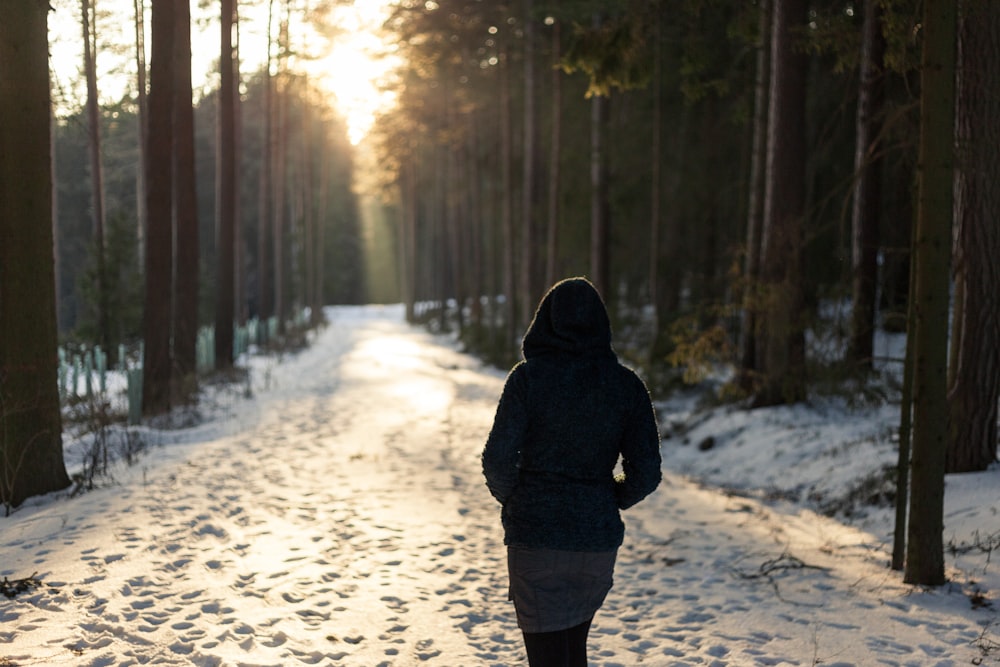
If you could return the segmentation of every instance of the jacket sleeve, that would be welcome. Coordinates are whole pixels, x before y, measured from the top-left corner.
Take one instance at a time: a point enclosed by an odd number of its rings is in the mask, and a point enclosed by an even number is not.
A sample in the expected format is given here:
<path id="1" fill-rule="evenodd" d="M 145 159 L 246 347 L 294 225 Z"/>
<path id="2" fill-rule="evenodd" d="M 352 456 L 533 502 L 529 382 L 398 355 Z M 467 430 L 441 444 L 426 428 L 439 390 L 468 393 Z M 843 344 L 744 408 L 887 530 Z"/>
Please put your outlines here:
<path id="1" fill-rule="evenodd" d="M 616 499 L 619 509 L 626 509 L 637 503 L 655 490 L 661 481 L 661 461 L 659 432 L 653 406 L 647 390 L 637 376 L 633 376 L 636 387 L 636 396 L 631 413 L 627 419 L 620 446 L 623 473 L 616 477 Z"/>
<path id="2" fill-rule="evenodd" d="M 492 428 L 482 454 L 482 464 L 487 486 L 490 492 L 501 504 L 505 504 L 512 494 L 518 482 L 521 446 L 526 432 L 528 419 L 525 394 L 524 373 L 516 368 L 509 374 L 499 401 Z"/>

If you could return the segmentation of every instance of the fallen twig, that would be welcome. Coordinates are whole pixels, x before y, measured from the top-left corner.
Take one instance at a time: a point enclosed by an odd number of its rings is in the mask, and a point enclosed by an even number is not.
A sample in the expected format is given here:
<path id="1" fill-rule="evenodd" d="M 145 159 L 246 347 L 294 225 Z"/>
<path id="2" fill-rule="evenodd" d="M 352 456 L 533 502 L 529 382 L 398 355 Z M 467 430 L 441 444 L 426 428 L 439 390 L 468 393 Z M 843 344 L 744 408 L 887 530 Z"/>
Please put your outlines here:
<path id="1" fill-rule="evenodd" d="M 989 637 L 987 635 L 993 624 L 989 623 L 984 625 L 983 630 L 975 641 L 970 643 L 979 649 L 980 653 L 979 657 L 973 659 L 972 664 L 977 665 L 981 665 L 986 658 L 991 656 L 995 652 L 1000 650 L 1000 644 Z"/>
<path id="2" fill-rule="evenodd" d="M 0 584 L 0 591 L 6 598 L 11 599 L 22 593 L 28 592 L 33 588 L 41 585 L 41 581 L 36 577 L 37 571 L 30 576 L 25 578 L 17 579 L 10 581 L 5 576 Z"/>
<path id="3" fill-rule="evenodd" d="M 736 574 L 743 579 L 767 579 L 771 584 L 778 598 L 786 603 L 809 607 L 820 607 L 822 604 L 811 604 L 787 599 L 782 595 L 777 581 L 774 576 L 775 572 L 790 570 L 812 569 L 828 573 L 829 568 L 809 564 L 796 557 L 785 552 L 775 558 L 770 559 L 761 564 L 757 572 L 743 572 L 737 570 Z"/>
<path id="4" fill-rule="evenodd" d="M 742 578 L 751 579 L 765 577 L 769 577 L 773 572 L 781 570 L 802 569 L 813 569 L 821 571 L 829 571 L 829 568 L 808 564 L 800 559 L 785 552 L 776 558 L 770 559 L 766 561 L 759 567 L 759 571 L 755 573 L 740 573 Z"/>

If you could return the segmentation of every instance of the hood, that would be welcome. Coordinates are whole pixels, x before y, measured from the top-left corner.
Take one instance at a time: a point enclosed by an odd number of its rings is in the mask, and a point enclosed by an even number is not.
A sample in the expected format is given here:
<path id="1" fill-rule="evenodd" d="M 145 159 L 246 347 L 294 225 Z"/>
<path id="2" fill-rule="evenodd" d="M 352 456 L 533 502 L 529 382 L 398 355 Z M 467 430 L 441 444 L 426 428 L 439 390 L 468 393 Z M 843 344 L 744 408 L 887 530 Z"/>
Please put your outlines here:
<path id="1" fill-rule="evenodd" d="M 611 345 L 611 328 L 606 308 L 596 288 L 586 279 L 577 277 L 564 280 L 554 285 L 542 299 L 522 342 L 522 352 L 525 359 L 545 354 L 556 353 L 614 355 Z"/>

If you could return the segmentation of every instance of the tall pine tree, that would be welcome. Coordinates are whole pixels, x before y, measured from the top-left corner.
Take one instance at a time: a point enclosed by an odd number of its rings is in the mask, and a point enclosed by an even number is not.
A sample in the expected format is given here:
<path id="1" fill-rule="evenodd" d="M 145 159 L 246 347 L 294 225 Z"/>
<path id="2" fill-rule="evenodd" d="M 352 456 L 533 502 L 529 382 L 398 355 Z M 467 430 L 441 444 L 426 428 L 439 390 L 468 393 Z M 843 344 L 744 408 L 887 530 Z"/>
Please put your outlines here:
<path id="1" fill-rule="evenodd" d="M 913 384 L 913 436 L 911 465 L 910 512 L 904 580 L 908 583 L 927 585 L 944 584 L 943 531 L 944 478 L 948 422 L 946 391 L 951 236 L 953 196 L 956 8 L 955 0 L 924 0 L 918 172 L 918 212 L 915 245 L 915 330 L 908 333 L 915 337 Z"/>
<path id="2" fill-rule="evenodd" d="M 65 468 L 61 438 L 61 420 L 57 378 L 57 339 L 53 242 L 49 80 L 47 30 L 47 3 L 30 0 L 13 0 L 4 4 L 0 32 L 0 229 L 0 347 L 0 502 L 8 508 L 19 505 L 25 498 L 67 487 L 70 482 Z"/>

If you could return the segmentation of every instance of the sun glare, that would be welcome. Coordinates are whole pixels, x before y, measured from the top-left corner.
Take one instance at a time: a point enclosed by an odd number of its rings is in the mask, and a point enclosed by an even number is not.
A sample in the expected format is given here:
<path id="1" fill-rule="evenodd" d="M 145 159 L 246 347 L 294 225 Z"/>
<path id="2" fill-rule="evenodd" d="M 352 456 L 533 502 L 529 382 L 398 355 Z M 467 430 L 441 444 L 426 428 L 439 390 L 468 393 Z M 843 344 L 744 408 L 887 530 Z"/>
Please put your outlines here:
<path id="1" fill-rule="evenodd" d="M 386 76 L 395 63 L 395 56 L 381 35 L 381 27 L 389 9 L 389 0 L 356 0 L 354 4 L 338 8 L 335 19 L 339 33 L 333 38 L 330 51 L 326 58 L 317 61 L 316 66 L 321 71 L 311 72 L 322 79 L 323 84 L 335 97 L 335 105 L 346 120 L 349 141 L 356 146 L 365 137 L 373 125 L 376 114 L 391 107 L 396 96 L 383 86 Z"/>
<path id="2" fill-rule="evenodd" d="M 396 0 L 356 0 L 349 4 L 337 5 L 330 17 L 333 37 L 324 38 L 305 24 L 299 24 L 292 39 L 303 40 L 296 47 L 311 55 L 297 63 L 331 98 L 331 103 L 345 118 L 349 140 L 355 145 L 361 142 L 372 127 L 376 114 L 391 107 L 396 97 L 382 85 L 398 61 L 393 46 L 386 39 L 381 28 Z M 121 0 L 108 0 L 108 16 L 102 16 L 98 28 L 103 40 L 98 57 L 101 100 L 117 100 L 134 85 L 134 56 L 127 45 L 134 44 L 132 3 Z M 53 8 L 50 19 L 50 46 L 55 83 L 62 106 L 71 109 L 85 95 L 81 80 L 82 49 L 79 38 L 78 5 L 69 0 L 51 0 Z M 203 94 L 211 93 L 218 84 L 216 64 L 219 48 L 217 4 L 193 6 L 192 55 L 192 77 L 195 88 Z M 249 3 L 241 7 L 240 30 L 241 67 L 245 74 L 261 67 L 266 50 L 267 3 Z M 147 33 L 146 48 L 150 48 L 150 39 Z M 116 50 L 107 45 L 121 45 Z M 147 31 L 149 18 L 147 3 Z"/>

